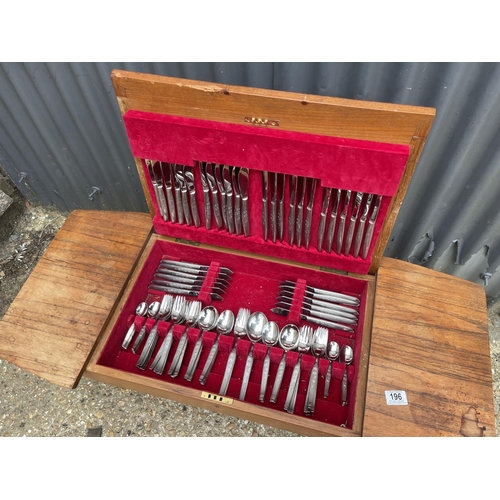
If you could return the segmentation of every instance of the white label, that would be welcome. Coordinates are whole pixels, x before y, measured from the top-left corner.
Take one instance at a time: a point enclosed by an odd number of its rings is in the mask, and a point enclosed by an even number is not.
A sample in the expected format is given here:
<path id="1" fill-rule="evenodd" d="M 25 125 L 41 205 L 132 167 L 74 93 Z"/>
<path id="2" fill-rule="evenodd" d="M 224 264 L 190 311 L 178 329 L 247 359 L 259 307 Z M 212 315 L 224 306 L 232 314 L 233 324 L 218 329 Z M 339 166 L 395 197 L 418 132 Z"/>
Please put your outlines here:
<path id="1" fill-rule="evenodd" d="M 408 405 L 408 402 L 405 391 L 397 390 L 395 391 L 385 391 L 386 401 L 387 405 Z"/>

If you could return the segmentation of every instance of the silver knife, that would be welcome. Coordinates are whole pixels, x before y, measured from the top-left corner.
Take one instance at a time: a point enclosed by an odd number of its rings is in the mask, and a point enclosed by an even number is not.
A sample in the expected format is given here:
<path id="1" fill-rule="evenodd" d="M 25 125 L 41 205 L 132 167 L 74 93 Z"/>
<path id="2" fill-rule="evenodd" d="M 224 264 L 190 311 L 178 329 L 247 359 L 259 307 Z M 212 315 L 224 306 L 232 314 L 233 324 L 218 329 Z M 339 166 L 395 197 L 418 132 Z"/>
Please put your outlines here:
<path id="1" fill-rule="evenodd" d="M 362 200 L 364 194 L 361 192 L 357 192 L 353 208 L 350 219 L 350 223 L 348 229 L 345 243 L 344 252 L 345 255 L 349 255 L 350 251 L 355 228 Z"/>
<path id="2" fill-rule="evenodd" d="M 366 200 L 362 215 L 361 214 L 360 221 L 358 227 L 354 244 L 353 255 L 356 259 L 358 257 L 361 246 L 361 243 L 364 231 L 366 221 L 373 198 L 373 194 L 368 194 L 367 200 Z"/>
<path id="3" fill-rule="evenodd" d="M 241 168 L 238 175 L 238 182 L 239 184 L 242 202 L 242 221 L 244 236 L 247 237 L 250 235 L 249 214 L 248 207 L 249 185 L 249 172 L 248 168 Z"/>
<path id="4" fill-rule="evenodd" d="M 326 226 L 326 218 L 330 202 L 331 195 L 332 191 L 332 188 L 323 188 L 323 195 L 322 206 L 319 225 L 318 234 L 318 243 L 317 247 L 318 251 L 322 251 L 324 237 Z"/>
<path id="5" fill-rule="evenodd" d="M 187 187 L 189 198 L 189 203 L 193 220 L 195 227 L 200 227 L 200 219 L 197 205 L 196 200 L 196 191 L 194 179 L 194 174 L 193 167 L 185 166 L 184 169 L 184 175 Z"/>
<path id="6" fill-rule="evenodd" d="M 290 193 L 289 210 L 288 227 L 289 245 L 293 246 L 295 238 L 295 217 L 296 197 L 297 191 L 298 177 L 294 175 L 290 177 Z"/>
<path id="7" fill-rule="evenodd" d="M 305 248 L 309 250 L 311 230 L 312 218 L 312 213 L 317 184 L 317 179 L 312 179 L 312 184 L 311 189 L 308 194 L 308 201 L 306 210 L 305 227 L 305 233 L 304 237 L 305 241 Z"/>
<path id="8" fill-rule="evenodd" d="M 171 165 L 167 163 L 161 163 L 162 176 L 163 176 L 166 194 L 167 201 L 169 212 L 170 220 L 175 223 L 177 219 L 176 210 L 172 184 L 172 176 Z"/>
<path id="9" fill-rule="evenodd" d="M 187 225 L 192 225 L 192 220 L 190 210 L 188 195 L 188 191 L 187 184 L 185 176 L 185 166 L 178 165 L 177 172 L 181 185 L 181 193 L 183 210 L 183 214 Z"/>
<path id="10" fill-rule="evenodd" d="M 172 164 L 172 175 L 174 183 L 175 197 L 176 206 L 177 214 L 177 220 L 179 224 L 183 224 L 184 222 L 183 208 L 181 194 L 181 189 L 182 185 L 181 181 L 182 177 L 182 165 Z"/>
<path id="11" fill-rule="evenodd" d="M 164 210 L 164 208 L 161 203 L 160 199 L 159 188 L 156 178 L 153 166 L 153 161 L 149 160 L 145 160 L 149 173 L 158 207 L 161 217 L 165 220 L 167 220 Z"/>
<path id="12" fill-rule="evenodd" d="M 238 180 L 239 167 L 233 167 L 231 172 L 232 176 L 233 183 L 234 199 L 234 211 L 235 231 L 237 235 L 241 235 L 242 231 L 241 220 L 241 197 L 239 185 Z"/>
<path id="13" fill-rule="evenodd" d="M 301 180 L 302 184 L 301 185 L 301 192 L 300 197 L 298 201 L 297 207 L 296 228 L 296 234 L 297 246 L 299 247 L 301 246 L 302 236 L 303 214 L 304 209 L 305 197 L 307 185 L 307 178 L 302 176 Z"/>
<path id="14" fill-rule="evenodd" d="M 340 217 L 339 225 L 337 233 L 337 238 L 336 253 L 340 255 L 342 248 L 343 241 L 345 229 L 346 220 L 350 202 L 351 195 L 352 191 L 347 189 L 343 205 L 343 208 L 341 212 Z"/>
<path id="15" fill-rule="evenodd" d="M 281 242 L 283 240 L 284 228 L 284 193 L 286 178 L 286 174 L 278 174 L 278 201 L 277 199 L 278 205 L 277 209 L 278 213 L 277 215 L 278 233 L 278 238 Z"/>
<path id="16" fill-rule="evenodd" d="M 153 166 L 153 170 L 155 175 L 156 181 L 158 188 L 159 203 L 163 212 L 164 217 L 163 217 L 166 222 L 168 219 L 168 209 L 163 188 L 164 183 L 162 174 L 161 163 L 156 161 Z"/>
<path id="17" fill-rule="evenodd" d="M 226 206 L 228 229 L 230 234 L 235 233 L 234 221 L 233 208 L 233 191 L 231 179 L 231 171 L 229 166 L 225 165 L 222 168 L 223 178 L 226 196 Z"/>
<path id="18" fill-rule="evenodd" d="M 330 222 L 328 230 L 327 239 L 327 243 L 326 248 L 328 253 L 330 253 L 332 249 L 336 223 L 339 208 L 340 204 L 341 193 L 342 193 L 341 189 L 337 189 L 336 196 L 334 200 L 330 217 Z"/>
<path id="19" fill-rule="evenodd" d="M 225 228 L 228 229 L 227 215 L 226 200 L 226 195 L 223 178 L 222 177 L 222 173 L 223 165 L 215 164 L 214 169 L 215 178 L 217 183 L 218 189 L 221 195 L 221 206 L 222 216 L 224 223 Z"/>
<path id="20" fill-rule="evenodd" d="M 199 166 L 202 185 L 204 201 L 204 206 L 205 228 L 209 231 L 211 228 L 211 210 L 210 195 L 210 191 L 205 169 L 207 165 L 203 162 L 199 162 Z"/>
<path id="21" fill-rule="evenodd" d="M 216 181 L 214 173 L 214 167 L 212 163 L 206 163 L 206 173 L 207 179 L 211 193 L 213 210 L 216 223 L 218 229 L 221 229 L 223 225 L 219 202 L 218 199 L 218 193 Z"/>
<path id="22" fill-rule="evenodd" d="M 277 242 L 276 241 L 277 233 L 277 198 L 278 182 L 278 178 L 276 173 L 271 173 L 270 178 L 272 179 L 271 188 L 271 212 L 270 216 L 271 226 L 271 238 L 273 243 Z"/>
<path id="23" fill-rule="evenodd" d="M 362 257 L 364 260 L 367 257 L 373 235 L 374 227 L 378 214 L 380 206 L 382 199 L 382 195 L 378 195 L 375 201 L 373 210 L 371 214 L 363 244 Z"/>
<path id="24" fill-rule="evenodd" d="M 261 175 L 262 177 L 262 223 L 264 238 L 266 242 L 268 238 L 268 191 L 269 173 L 266 171 L 262 171 Z"/>

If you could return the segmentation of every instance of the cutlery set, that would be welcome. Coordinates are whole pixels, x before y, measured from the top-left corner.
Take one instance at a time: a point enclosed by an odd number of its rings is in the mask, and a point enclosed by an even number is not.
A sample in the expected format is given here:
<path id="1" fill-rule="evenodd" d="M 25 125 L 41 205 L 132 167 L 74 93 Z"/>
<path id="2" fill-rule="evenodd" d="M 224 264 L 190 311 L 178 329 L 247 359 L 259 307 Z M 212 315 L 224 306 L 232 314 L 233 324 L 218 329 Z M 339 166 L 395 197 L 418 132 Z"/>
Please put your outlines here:
<path id="1" fill-rule="evenodd" d="M 149 160 L 145 160 L 151 180 L 161 216 L 164 221 L 169 221 L 183 225 L 193 225 L 198 228 L 201 224 L 196 199 L 196 192 L 193 167 L 177 164 Z"/>
<path id="2" fill-rule="evenodd" d="M 322 203 L 318 234 L 318 251 L 323 251 L 324 242 L 326 252 L 330 253 L 333 251 L 339 255 L 351 255 L 357 259 L 360 255 L 363 259 L 367 258 L 377 218 L 382 200 L 382 196 L 358 192 L 354 193 L 350 190 L 345 190 L 329 188 L 323 188 Z M 331 200 L 330 216 L 328 213 Z M 368 220 L 368 227 L 365 226 Z"/>
<path id="3" fill-rule="evenodd" d="M 311 371 L 303 411 L 306 416 L 314 415 L 316 404 L 320 357 L 328 360 L 323 397 L 328 399 L 334 361 L 344 363 L 345 367 L 342 381 L 340 404 L 347 405 L 347 367 L 353 360 L 353 349 L 348 345 L 340 346 L 335 340 L 328 342 L 329 328 L 350 332 L 354 331 L 349 325 L 357 325 L 359 299 L 353 296 L 308 286 L 302 286 L 303 297 L 301 302 L 299 319 L 319 324 L 316 329 L 308 325 L 299 326 L 290 323 L 281 328 L 273 321 L 269 321 L 263 312 L 252 312 L 246 308 L 239 308 L 236 318 L 231 309 L 220 312 L 212 306 L 203 307 L 201 300 L 190 300 L 189 296 L 196 298 L 207 275 L 212 272 L 211 297 L 220 300 L 228 287 L 232 273 L 228 268 L 220 267 L 214 272 L 207 266 L 161 258 L 149 288 L 166 292 L 163 297 L 150 303 L 142 302 L 136 308 L 135 315 L 154 320 L 153 324 L 149 321 L 149 334 L 145 320 L 132 344 L 136 333 L 135 319 L 127 331 L 121 346 L 125 351 L 132 345 L 131 352 L 137 355 L 145 338 L 145 343 L 136 365 L 142 371 L 148 368 L 158 375 L 163 375 L 174 341 L 174 328 L 178 325 L 184 325 L 167 374 L 173 378 L 177 377 L 183 364 L 188 344 L 188 333 L 191 328 L 199 330 L 195 338 L 191 337 L 194 345 L 184 378 L 188 382 L 192 381 L 202 355 L 204 333 L 213 330 L 217 334 L 199 377 L 199 383 L 205 386 L 219 351 L 219 340 L 221 335 L 227 336 L 233 333 L 234 340 L 226 363 L 219 394 L 225 397 L 237 359 L 237 342 L 245 337 L 251 343 L 246 359 L 239 397 L 241 401 L 245 400 L 254 361 L 254 346 L 259 342 L 266 346 L 266 353 L 262 365 L 259 401 L 264 403 L 267 390 L 271 360 L 270 353 L 272 347 L 279 347 L 283 350 L 268 402 L 276 404 L 286 369 L 287 352 L 293 350 L 300 354 L 293 368 L 284 408 L 289 413 L 294 413 L 302 367 L 303 354 L 310 354 L 316 358 Z M 279 284 L 278 305 L 270 311 L 287 314 L 297 291 L 297 282 L 284 281 Z M 152 356 L 161 337 L 158 331 L 159 323 L 169 321 L 170 326 L 151 364 Z"/>

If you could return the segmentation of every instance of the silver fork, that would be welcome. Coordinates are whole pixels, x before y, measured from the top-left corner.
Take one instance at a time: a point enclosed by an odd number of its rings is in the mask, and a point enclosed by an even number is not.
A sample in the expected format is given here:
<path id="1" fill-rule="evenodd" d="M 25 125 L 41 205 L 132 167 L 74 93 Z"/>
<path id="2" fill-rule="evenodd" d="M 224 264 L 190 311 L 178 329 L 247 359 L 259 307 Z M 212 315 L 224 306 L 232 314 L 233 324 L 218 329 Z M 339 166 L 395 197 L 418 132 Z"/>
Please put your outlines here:
<path id="1" fill-rule="evenodd" d="M 297 348 L 300 354 L 297 362 L 294 367 L 290 384 L 288 391 L 284 409 L 289 413 L 293 414 L 297 395 L 300 378 L 302 355 L 309 351 L 313 332 L 313 327 L 303 325 L 299 331 L 299 342 Z"/>
<path id="2" fill-rule="evenodd" d="M 319 326 L 315 331 L 311 345 L 311 352 L 316 358 L 315 363 L 311 372 L 308 389 L 305 402 L 304 413 L 308 416 L 313 414 L 315 410 L 315 406 L 317 389 L 317 385 L 319 373 L 319 359 L 324 356 L 328 340 L 328 329 Z"/>

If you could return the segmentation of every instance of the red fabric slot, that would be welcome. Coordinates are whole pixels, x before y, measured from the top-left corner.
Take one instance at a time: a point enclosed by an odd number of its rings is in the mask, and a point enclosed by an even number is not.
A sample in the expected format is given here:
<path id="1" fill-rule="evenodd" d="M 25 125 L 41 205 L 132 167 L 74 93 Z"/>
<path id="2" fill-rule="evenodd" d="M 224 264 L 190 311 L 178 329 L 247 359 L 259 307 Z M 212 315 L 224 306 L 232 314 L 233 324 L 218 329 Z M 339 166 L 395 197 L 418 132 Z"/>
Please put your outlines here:
<path id="1" fill-rule="evenodd" d="M 263 360 L 266 354 L 267 350 L 267 346 L 259 343 L 254 344 L 254 349 L 253 353 L 255 361 L 259 360 Z"/>
<path id="2" fill-rule="evenodd" d="M 224 353 L 228 353 L 232 350 L 235 338 L 231 336 L 225 336 L 221 335 L 219 338 L 219 352 Z"/>
<path id="3" fill-rule="evenodd" d="M 198 299 L 204 304 L 210 305 L 212 301 L 211 296 L 213 286 L 219 272 L 220 264 L 217 262 L 211 262 L 209 268 L 206 273 L 203 283 L 198 295 Z"/>
<path id="4" fill-rule="evenodd" d="M 171 325 L 171 322 L 160 321 L 158 324 L 158 326 L 157 331 L 159 336 L 162 337 L 166 336 Z"/>
<path id="5" fill-rule="evenodd" d="M 177 341 L 179 341 L 183 334 L 185 330 L 185 326 L 183 325 L 174 325 L 173 334 L 174 339 Z"/>
<path id="6" fill-rule="evenodd" d="M 153 327 L 156 323 L 156 320 L 152 318 L 148 318 L 146 321 L 146 331 L 149 333 Z"/>
<path id="7" fill-rule="evenodd" d="M 276 347 L 271 347 L 270 354 L 270 358 L 271 364 L 279 364 L 284 353 L 283 349 Z"/>
<path id="8" fill-rule="evenodd" d="M 205 348 L 210 349 L 215 342 L 217 335 L 216 333 L 212 332 L 205 332 L 203 335 L 202 340 L 203 348 Z"/>
<path id="9" fill-rule="evenodd" d="M 188 333 L 188 344 L 195 344 L 198 339 L 201 331 L 195 328 L 189 328 Z"/>
<path id="10" fill-rule="evenodd" d="M 297 363 L 299 354 L 295 351 L 288 351 L 286 354 L 286 366 L 289 367 L 293 367 Z"/>
<path id="11" fill-rule="evenodd" d="M 301 366 L 304 371 L 309 372 L 311 371 L 314 365 L 315 361 L 315 360 L 314 356 L 310 355 L 303 355 L 302 359 L 302 363 Z"/>
<path id="12" fill-rule="evenodd" d="M 293 295 L 292 303 L 290 309 L 288 316 L 288 321 L 291 323 L 299 323 L 302 307 L 304 297 L 306 288 L 306 280 L 302 279 L 297 279 Z"/>
<path id="13" fill-rule="evenodd" d="M 249 352 L 251 344 L 251 342 L 247 340 L 243 339 L 242 339 L 238 341 L 236 348 L 236 352 L 238 356 L 247 356 Z"/>
<path id="14" fill-rule="evenodd" d="M 135 324 L 136 316 L 135 314 L 131 314 L 127 317 L 126 326 L 127 324 L 127 330 L 134 322 Z"/>
<path id="15" fill-rule="evenodd" d="M 324 358 L 320 358 L 319 361 L 319 374 L 322 376 L 326 376 L 327 370 L 329 366 L 329 362 L 328 360 Z"/>

